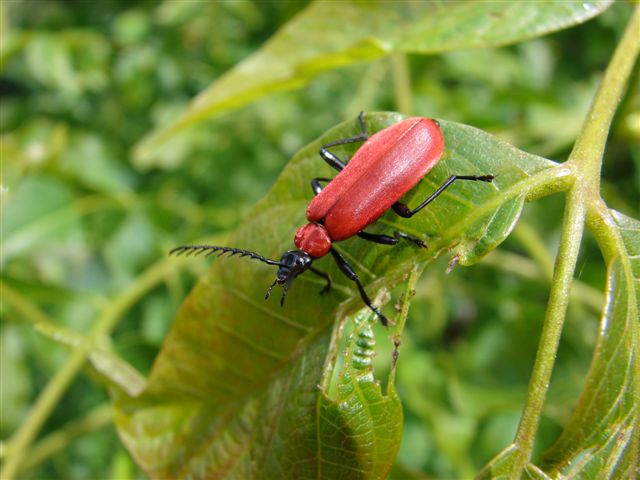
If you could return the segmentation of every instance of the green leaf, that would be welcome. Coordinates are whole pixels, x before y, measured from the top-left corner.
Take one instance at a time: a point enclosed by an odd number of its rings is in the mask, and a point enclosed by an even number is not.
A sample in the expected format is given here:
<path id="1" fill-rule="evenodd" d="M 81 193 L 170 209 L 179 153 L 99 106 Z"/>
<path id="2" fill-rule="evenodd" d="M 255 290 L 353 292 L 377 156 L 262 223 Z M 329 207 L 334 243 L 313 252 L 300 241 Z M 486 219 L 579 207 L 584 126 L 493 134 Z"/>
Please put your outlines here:
<path id="1" fill-rule="evenodd" d="M 598 340 L 583 392 L 570 420 L 559 439 L 543 456 L 542 463 L 552 474 L 572 476 L 579 472 L 587 478 L 632 478 L 637 474 L 640 451 L 640 414 L 638 401 L 640 397 L 640 315 L 638 306 L 640 299 L 640 222 L 615 211 L 610 211 L 617 235 L 621 240 L 620 251 L 607 264 L 607 300 L 598 331 Z"/>
<path id="2" fill-rule="evenodd" d="M 341 373 L 337 388 L 337 395 L 333 399 L 323 391 L 319 400 L 319 426 L 318 430 L 320 466 L 319 476 L 326 478 L 340 478 L 353 469 L 350 478 L 386 478 L 390 467 L 394 462 L 399 446 L 402 433 L 402 406 L 391 377 L 387 387 L 386 396 L 382 393 L 380 384 L 374 377 L 372 359 L 375 354 L 375 337 L 372 329 L 377 327 L 375 317 L 370 322 L 357 317 L 355 331 L 350 335 L 345 348 L 345 367 Z M 410 298 L 405 295 L 405 303 Z"/>
<path id="3" fill-rule="evenodd" d="M 74 192 L 68 185 L 51 176 L 45 175 L 32 175 L 17 183 L 3 213 L 3 226 L 0 236 L 2 242 L 3 252 L 1 263 L 3 264 L 13 258 L 28 252 L 36 252 L 44 246 L 52 250 L 53 245 L 60 246 L 71 245 L 76 246 L 83 243 L 83 233 L 76 211 L 68 207 L 74 200 Z M 29 201 L 34 198 L 38 198 L 38 202 Z"/>
<path id="4" fill-rule="evenodd" d="M 289 291 L 287 303 L 281 309 L 277 298 L 264 302 L 264 290 L 276 274 L 272 267 L 245 259 L 216 260 L 182 306 L 152 370 L 146 391 L 135 399 L 118 393 L 116 422 L 122 437 L 136 459 L 151 477 L 298 478 L 354 478 L 358 472 L 384 472 L 395 454 L 397 437 L 388 420 L 400 421 L 392 386 L 382 398 L 374 385 L 364 385 L 358 372 L 347 373 L 339 383 L 338 404 L 331 403 L 322 379 L 331 371 L 339 336 L 331 331 L 334 321 L 363 306 L 356 290 L 328 257 L 315 262 L 318 268 L 331 274 L 335 286 L 328 295 L 319 296 L 323 281 L 309 274 L 299 277 Z M 495 183 L 457 182 L 425 210 L 409 221 L 389 212 L 367 231 L 388 231 L 394 227 L 415 235 L 428 235 L 429 248 L 418 250 L 407 242 L 392 249 L 353 238 L 335 246 L 353 264 L 370 296 L 379 298 L 414 268 L 417 260 L 422 266 L 459 245 L 472 246 L 469 260 L 476 260 L 509 233 L 526 193 L 558 178 L 558 189 L 567 173 L 550 161 L 520 151 L 481 131 L 453 123 L 440 121 L 447 147 L 441 163 L 403 200 L 413 206 L 435 190 L 450 174 L 497 174 Z M 295 229 L 305 222 L 305 208 L 312 196 L 308 180 L 336 173 L 317 156 L 321 144 L 358 133 L 358 122 L 354 119 L 338 126 L 300 151 L 291 161 L 269 194 L 250 213 L 228 244 L 253 250 L 274 259 L 290 248 Z M 402 119 L 397 113 L 367 114 L 368 132 L 373 133 Z M 376 442 L 368 442 L 345 433 L 346 426 L 360 425 Z M 341 157 L 352 154 L 358 145 L 346 145 L 333 149 Z M 392 443 L 380 450 L 381 429 Z M 366 407 L 377 395 L 381 405 Z M 366 329 L 356 334 L 367 338 Z"/>
<path id="5" fill-rule="evenodd" d="M 17 44 L 15 48 L 21 46 L 19 41 L 24 41 L 25 57 L 30 72 L 43 86 L 59 91 L 64 95 L 75 98 L 88 91 L 98 91 L 106 88 L 110 48 L 107 39 L 103 36 L 90 30 L 70 29 L 65 31 L 57 33 L 39 31 L 33 32 L 25 39 L 25 34 L 14 37 Z M 0 52 L 0 61 L 5 61 L 7 56 L 11 55 L 13 49 L 9 47 L 8 52 Z"/>
<path id="6" fill-rule="evenodd" d="M 182 129 L 205 119 L 239 107 L 274 92 L 299 88 L 321 73 L 352 64 L 374 60 L 398 52 L 429 54 L 461 49 L 498 46 L 518 42 L 581 23 L 600 13 L 611 4 L 610 0 L 575 2 L 560 0 L 542 2 L 494 1 L 469 0 L 456 2 L 314 2 L 281 29 L 256 53 L 226 73 L 194 99 L 184 114 L 170 123 L 155 130 L 136 146 L 134 154 L 137 162 L 145 162 L 155 149 Z"/>

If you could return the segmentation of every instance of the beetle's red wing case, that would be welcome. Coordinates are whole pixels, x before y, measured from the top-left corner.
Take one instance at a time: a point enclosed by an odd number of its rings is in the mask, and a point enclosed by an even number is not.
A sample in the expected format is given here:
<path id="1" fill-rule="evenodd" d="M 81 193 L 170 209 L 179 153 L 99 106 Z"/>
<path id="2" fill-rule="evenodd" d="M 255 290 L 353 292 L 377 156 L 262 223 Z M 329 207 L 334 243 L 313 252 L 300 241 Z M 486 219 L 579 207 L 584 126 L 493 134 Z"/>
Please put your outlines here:
<path id="1" fill-rule="evenodd" d="M 436 165 L 442 154 L 444 147 L 444 139 L 436 122 L 431 119 L 412 117 L 404 120 L 375 134 L 363 144 L 346 166 L 311 202 L 307 210 L 307 218 L 313 222 L 323 221 L 332 239 L 338 241 L 353 236 L 377 219 L 407 192 L 412 188 Z"/>

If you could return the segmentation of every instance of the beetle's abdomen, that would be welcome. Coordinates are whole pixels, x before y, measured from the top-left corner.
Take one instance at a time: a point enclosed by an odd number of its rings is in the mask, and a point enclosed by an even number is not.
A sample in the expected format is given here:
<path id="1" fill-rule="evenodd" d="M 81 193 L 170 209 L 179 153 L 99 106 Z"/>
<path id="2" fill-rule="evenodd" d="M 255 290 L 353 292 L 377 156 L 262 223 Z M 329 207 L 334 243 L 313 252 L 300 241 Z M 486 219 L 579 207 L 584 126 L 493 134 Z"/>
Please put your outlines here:
<path id="1" fill-rule="evenodd" d="M 338 241 L 351 237 L 376 220 L 407 192 L 412 188 L 436 165 L 444 150 L 444 140 L 440 129 L 434 120 L 425 118 L 413 117 L 404 120 L 375 134 L 363 144 L 346 166 L 310 203 L 307 210 L 307 218 L 314 223 L 322 221 L 332 240 Z"/>

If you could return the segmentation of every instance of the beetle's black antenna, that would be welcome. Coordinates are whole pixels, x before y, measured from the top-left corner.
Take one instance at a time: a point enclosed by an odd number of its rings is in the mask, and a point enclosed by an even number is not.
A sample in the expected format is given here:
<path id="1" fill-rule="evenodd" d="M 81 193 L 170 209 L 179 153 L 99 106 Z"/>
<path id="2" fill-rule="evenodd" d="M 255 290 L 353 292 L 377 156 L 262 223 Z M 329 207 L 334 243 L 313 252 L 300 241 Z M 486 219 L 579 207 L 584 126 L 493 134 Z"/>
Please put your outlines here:
<path id="1" fill-rule="evenodd" d="M 241 257 L 248 257 L 259 260 L 270 265 L 282 266 L 280 262 L 266 258 L 254 252 L 236 248 L 219 246 L 199 245 L 185 245 L 174 248 L 168 254 L 182 255 L 180 254 L 191 255 L 199 255 L 205 252 L 207 257 L 217 252 L 219 257 L 225 254 L 230 254 L 230 256 L 238 255 Z"/>

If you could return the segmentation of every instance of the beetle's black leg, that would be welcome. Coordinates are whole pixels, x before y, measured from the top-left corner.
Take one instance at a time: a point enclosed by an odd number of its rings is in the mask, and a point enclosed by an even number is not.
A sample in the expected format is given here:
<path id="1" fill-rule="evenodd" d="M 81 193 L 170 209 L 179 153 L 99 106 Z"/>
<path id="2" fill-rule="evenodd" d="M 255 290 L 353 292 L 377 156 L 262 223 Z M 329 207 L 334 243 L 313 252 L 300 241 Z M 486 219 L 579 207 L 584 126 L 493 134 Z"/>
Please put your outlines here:
<path id="1" fill-rule="evenodd" d="M 426 248 L 427 244 L 422 239 L 400 231 L 395 231 L 393 236 L 382 234 L 374 234 L 364 231 L 360 231 L 357 235 L 365 240 L 386 245 L 397 245 L 400 239 L 404 239 L 413 243 L 422 248 Z"/>
<path id="2" fill-rule="evenodd" d="M 309 270 L 315 274 L 319 276 L 324 278 L 327 282 L 325 287 L 320 291 L 320 295 L 328 292 L 331 290 L 332 282 L 331 277 L 326 273 L 318 270 L 313 267 L 309 267 Z"/>
<path id="3" fill-rule="evenodd" d="M 334 258 L 334 259 L 341 270 L 347 277 L 355 283 L 359 291 L 361 297 L 363 301 L 379 318 L 383 326 L 388 326 L 388 319 L 382 314 L 378 308 L 373 305 L 360 282 L 358 277 L 354 270 L 348 263 L 335 249 L 331 248 L 330 251 Z"/>
<path id="4" fill-rule="evenodd" d="M 409 218 L 417 213 L 434 200 L 448 187 L 456 180 L 468 180 L 475 181 L 492 182 L 496 176 L 492 175 L 469 176 L 452 175 L 431 195 L 418 206 L 412 210 L 406 205 L 400 202 L 394 203 L 392 207 L 396 214 L 405 218 Z"/>
<path id="5" fill-rule="evenodd" d="M 333 179 L 325 178 L 313 178 L 311 181 L 311 186 L 313 191 L 315 195 L 317 195 L 321 192 L 323 188 L 320 184 L 320 182 L 329 182 Z"/>
<path id="6" fill-rule="evenodd" d="M 361 128 L 361 134 L 344 139 L 333 141 L 322 146 L 319 153 L 322 158 L 333 168 L 340 171 L 347 165 L 334 154 L 328 150 L 328 148 L 339 145 L 364 141 L 368 139 L 364 117 L 364 112 L 360 112 L 359 116 L 359 120 Z"/>

